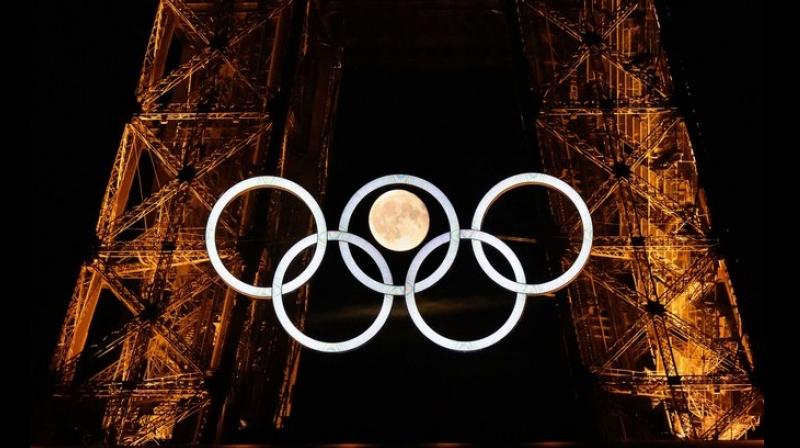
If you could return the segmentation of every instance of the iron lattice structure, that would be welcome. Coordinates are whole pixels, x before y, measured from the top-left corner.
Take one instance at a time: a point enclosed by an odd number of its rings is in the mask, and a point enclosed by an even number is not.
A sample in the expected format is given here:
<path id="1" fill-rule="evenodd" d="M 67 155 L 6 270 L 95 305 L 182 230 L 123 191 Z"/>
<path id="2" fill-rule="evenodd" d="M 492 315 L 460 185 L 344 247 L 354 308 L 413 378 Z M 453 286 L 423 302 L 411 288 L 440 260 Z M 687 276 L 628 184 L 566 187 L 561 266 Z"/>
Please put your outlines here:
<path id="1" fill-rule="evenodd" d="M 52 364 L 60 380 L 59 396 L 98 399 L 102 406 L 102 432 L 107 443 L 134 445 L 172 439 L 187 441 L 213 441 L 249 422 L 257 428 L 262 415 L 274 415 L 265 425 L 280 427 L 289 413 L 300 353 L 298 344 L 288 340 L 278 328 L 269 303 L 240 299 L 218 279 L 207 259 L 203 235 L 208 213 L 220 194 L 237 181 L 265 171 L 292 178 L 322 196 L 327 167 L 328 133 L 339 71 L 335 52 L 319 48 L 309 31 L 311 13 L 302 3 L 289 1 L 224 1 L 162 0 L 158 6 L 136 93 L 141 109 L 125 127 L 102 204 L 96 231 L 98 245 L 81 268 Z M 230 270 L 258 283 L 258 272 L 269 271 L 276 242 L 253 244 L 269 233 L 295 237 L 311 231 L 311 220 L 274 195 L 268 200 L 251 195 L 228 208 L 220 224 L 218 241 Z M 117 301 L 127 310 L 122 325 L 95 311 Z M 293 318 L 302 324 L 308 288 L 299 294 Z M 307 82 L 310 72 L 329 75 Z"/>
<path id="2" fill-rule="evenodd" d="M 330 143 L 340 79 L 343 48 L 353 42 L 331 36 L 339 11 L 381 9 L 381 3 L 315 0 L 217 1 L 160 0 L 136 95 L 142 110 L 126 125 L 99 215 L 96 247 L 81 269 L 52 364 L 60 379 L 59 396 L 94 399 L 102 408 L 101 429 L 107 442 L 128 445 L 174 440 L 182 442 L 240 440 L 231 433 L 280 428 L 289 414 L 300 352 L 276 324 L 269 302 L 240 299 L 217 278 L 207 259 L 202 235 L 209 210 L 220 194 L 235 182 L 264 172 L 290 178 L 324 199 Z M 606 402 L 609 433 L 620 438 L 654 437 L 634 416 L 643 408 L 664 411 L 662 426 L 678 437 L 736 439 L 758 424 L 763 398 L 751 385 L 752 358 L 724 261 L 717 255 L 686 124 L 670 102 L 671 79 L 660 39 L 656 8 L 651 0 L 487 1 L 409 5 L 455 15 L 474 7 L 507 15 L 506 23 L 518 27 L 532 95 L 539 105 L 534 124 L 545 170 L 573 185 L 587 199 L 596 229 L 594 247 L 588 268 L 567 291 L 581 359 L 609 396 L 636 396 Z M 263 284 L 274 260 L 294 241 L 312 231 L 311 217 L 274 195 L 250 195 L 229 207 L 220 224 L 217 243 L 228 267 L 244 280 Z M 568 232 L 580 230 L 576 214 L 552 197 L 553 219 Z M 123 324 L 108 325 L 98 307 L 123 304 Z M 309 290 L 304 286 L 294 304 L 293 321 L 302 327 Z M 428 30 L 441 38 L 448 33 L 437 25 Z M 498 44 L 487 35 L 487 48 Z"/>
<path id="3" fill-rule="evenodd" d="M 750 382 L 753 360 L 725 263 L 715 250 L 717 243 L 710 236 L 710 220 L 704 194 L 698 183 L 696 162 L 686 124 L 671 101 L 672 85 L 668 61 L 661 42 L 657 8 L 652 0 L 621 0 L 545 1 L 519 0 L 516 5 L 534 95 L 540 103 L 535 125 L 545 170 L 569 182 L 586 198 L 596 230 L 591 260 L 580 279 L 568 288 L 572 319 L 582 360 L 607 393 L 638 396 L 651 407 L 662 406 L 671 433 L 685 439 L 739 439 L 758 424 L 763 399 Z M 581 229 L 574 212 L 552 200 L 554 220 L 568 233 Z M 636 437 L 637 425 L 623 424 L 634 412 L 622 412 L 623 426 L 612 420 L 605 427 L 623 437 Z"/>

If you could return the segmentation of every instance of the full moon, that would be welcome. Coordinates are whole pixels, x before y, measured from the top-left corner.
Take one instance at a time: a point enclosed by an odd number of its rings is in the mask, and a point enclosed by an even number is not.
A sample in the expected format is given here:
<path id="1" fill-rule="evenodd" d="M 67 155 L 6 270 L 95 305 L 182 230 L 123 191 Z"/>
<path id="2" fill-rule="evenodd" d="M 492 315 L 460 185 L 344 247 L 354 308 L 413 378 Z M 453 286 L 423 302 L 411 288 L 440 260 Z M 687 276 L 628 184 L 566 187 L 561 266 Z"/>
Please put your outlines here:
<path id="1" fill-rule="evenodd" d="M 429 216 L 426 206 L 420 198 L 409 191 L 397 189 L 385 192 L 376 199 L 369 212 L 369 226 L 372 234 L 379 244 L 388 249 L 399 252 L 411 250 L 419 245 L 426 237 L 429 227 Z"/>

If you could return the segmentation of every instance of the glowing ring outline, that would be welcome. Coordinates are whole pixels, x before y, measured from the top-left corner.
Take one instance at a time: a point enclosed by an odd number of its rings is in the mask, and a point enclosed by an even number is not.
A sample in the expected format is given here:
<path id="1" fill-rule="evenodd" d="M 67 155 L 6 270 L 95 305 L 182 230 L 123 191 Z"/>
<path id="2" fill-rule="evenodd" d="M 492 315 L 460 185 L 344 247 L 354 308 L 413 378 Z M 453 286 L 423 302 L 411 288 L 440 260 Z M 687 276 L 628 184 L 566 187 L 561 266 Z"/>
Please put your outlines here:
<path id="1" fill-rule="evenodd" d="M 305 346 L 320 351 L 346 351 L 359 347 L 375 336 L 388 319 L 394 295 L 404 295 L 413 321 L 423 334 L 437 344 L 456 351 L 472 351 L 491 346 L 506 336 L 520 320 L 526 296 L 544 294 L 563 288 L 575 279 L 587 262 L 591 249 L 593 230 L 589 210 L 578 193 L 570 186 L 557 178 L 539 173 L 523 173 L 503 180 L 490 189 L 476 207 L 471 230 L 459 229 L 457 215 L 449 200 L 442 191 L 426 180 L 411 175 L 389 175 L 369 182 L 352 196 L 341 216 L 339 231 L 328 231 L 322 210 L 309 192 L 290 180 L 274 176 L 260 176 L 241 181 L 226 191 L 212 208 L 206 228 L 206 246 L 211 264 L 224 281 L 236 291 L 254 299 L 271 298 L 276 284 L 279 304 L 273 304 L 283 327 L 292 337 Z M 568 270 L 555 279 L 541 284 L 526 284 L 522 265 L 512 250 L 496 237 L 481 230 L 482 221 L 491 205 L 505 192 L 524 185 L 542 185 L 565 194 L 578 209 L 583 227 L 583 238 L 579 255 Z M 308 206 L 317 226 L 317 233 L 298 240 L 279 262 L 280 274 L 276 271 L 271 288 L 249 285 L 234 277 L 223 264 L 216 247 L 216 228 L 224 208 L 234 199 L 245 192 L 263 188 L 276 188 L 293 194 Z M 322 262 L 329 238 L 339 241 L 340 251 L 349 270 L 363 284 L 374 291 L 384 294 L 384 303 L 376 320 L 364 333 L 349 340 L 335 343 L 314 340 L 304 335 L 293 325 L 283 309 L 282 294 L 296 290 L 310 280 Z M 505 289 L 517 294 L 515 306 L 509 319 L 491 335 L 474 341 L 457 341 L 438 334 L 427 325 L 417 309 L 414 294 L 428 288 L 440 280 L 452 266 L 461 238 L 472 240 L 473 251 L 482 270 L 496 283 Z M 431 194 L 444 209 L 451 230 L 426 243 L 415 256 L 403 286 L 392 285 L 391 271 L 379 251 L 371 244 L 362 238 L 342 230 L 347 228 L 353 212 L 367 194 L 380 187 L 398 184 L 415 186 Z M 417 283 L 413 281 L 422 262 L 432 250 L 448 241 L 450 242 L 445 258 L 433 274 Z M 367 252 L 379 266 L 384 283 L 379 282 L 366 275 L 354 261 L 348 244 L 355 244 Z M 493 246 L 503 254 L 511 264 L 517 281 L 511 281 L 497 272 L 486 257 L 482 246 L 484 242 Z M 304 249 L 317 243 L 311 263 L 296 278 L 284 285 L 281 284 L 289 263 Z"/>
<path id="2" fill-rule="evenodd" d="M 525 306 L 527 296 L 522 293 L 516 293 L 515 305 L 508 319 L 494 332 L 482 338 L 468 341 L 455 340 L 442 335 L 431 328 L 421 315 L 417 306 L 414 288 L 414 279 L 421 264 L 431 252 L 446 242 L 449 236 L 445 233 L 438 236 L 425 244 L 415 256 L 410 265 L 405 284 L 405 296 L 407 309 L 413 322 L 423 335 L 436 344 L 451 350 L 464 352 L 480 350 L 491 346 L 499 342 L 510 333 L 520 320 Z M 484 242 L 494 247 L 509 261 L 517 281 L 522 283 L 526 281 L 522 265 L 515 253 L 506 244 L 496 237 L 483 231 L 463 229 L 459 233 L 460 238 Z"/>
<path id="3" fill-rule="evenodd" d="M 476 208 L 472 223 L 472 230 L 481 230 L 483 220 L 490 206 L 503 194 L 508 191 L 522 186 L 535 185 L 544 186 L 562 193 L 571 201 L 578 211 L 580 216 L 583 232 L 581 248 L 577 257 L 570 267 L 558 277 L 543 283 L 535 284 L 522 283 L 511 281 L 496 270 L 487 259 L 480 240 L 472 240 L 472 247 L 479 264 L 486 274 L 496 283 L 507 290 L 528 295 L 542 295 L 560 290 L 576 279 L 587 262 L 591 252 L 593 229 L 590 212 L 587 206 L 576 190 L 560 179 L 541 173 L 523 173 L 504 179 L 490 189 L 481 200 Z"/>
<path id="4" fill-rule="evenodd" d="M 233 199 L 247 192 L 258 189 L 276 189 L 288 192 L 302 201 L 310 209 L 317 228 L 316 238 L 317 244 L 311 260 L 306 268 L 294 279 L 285 285 L 284 292 L 290 292 L 299 288 L 311 278 L 319 267 L 327 247 L 327 227 L 324 215 L 318 204 L 311 194 L 298 184 L 287 179 L 275 176 L 258 176 L 239 182 L 230 188 L 220 197 L 211 210 L 205 232 L 205 241 L 210 262 L 223 281 L 239 293 L 255 299 L 266 299 L 272 297 L 272 288 L 255 286 L 244 282 L 235 277 L 224 265 L 217 250 L 215 238 L 218 222 L 224 209 Z"/>
<path id="5" fill-rule="evenodd" d="M 329 342 L 317 340 L 306 335 L 293 324 L 287 314 L 283 305 L 283 296 L 282 285 L 283 277 L 290 264 L 302 251 L 316 242 L 315 235 L 309 235 L 293 245 L 280 260 L 275 270 L 272 286 L 273 295 L 272 300 L 274 309 L 279 323 L 289 335 L 305 347 L 318 351 L 339 353 L 355 349 L 366 343 L 376 335 L 386 322 L 390 314 L 393 302 L 393 296 L 389 294 L 384 294 L 383 303 L 376 319 L 365 331 L 353 338 L 338 342 Z M 329 231 L 326 235 L 327 240 L 336 241 L 345 241 L 350 244 L 354 244 L 363 250 L 375 261 L 379 268 L 384 282 L 392 283 L 393 281 L 389 267 L 385 260 L 378 250 L 366 240 L 354 234 L 337 231 Z"/>
<path id="6" fill-rule="evenodd" d="M 420 292 L 430 287 L 441 279 L 452 266 L 458 250 L 460 229 L 457 214 L 449 199 L 440 189 L 428 181 L 412 175 L 395 174 L 381 177 L 368 182 L 353 194 L 343 210 L 339 224 L 339 231 L 344 232 L 348 231 L 350 220 L 356 208 L 367 195 L 380 188 L 392 185 L 409 185 L 419 188 L 434 197 L 444 210 L 450 228 L 448 249 L 444 259 L 437 269 L 427 277 L 416 284 L 416 292 Z M 340 241 L 339 248 L 346 266 L 359 282 L 373 291 L 385 294 L 400 295 L 404 294 L 405 287 L 401 285 L 390 285 L 375 281 L 362 270 L 354 260 L 346 242 Z"/>

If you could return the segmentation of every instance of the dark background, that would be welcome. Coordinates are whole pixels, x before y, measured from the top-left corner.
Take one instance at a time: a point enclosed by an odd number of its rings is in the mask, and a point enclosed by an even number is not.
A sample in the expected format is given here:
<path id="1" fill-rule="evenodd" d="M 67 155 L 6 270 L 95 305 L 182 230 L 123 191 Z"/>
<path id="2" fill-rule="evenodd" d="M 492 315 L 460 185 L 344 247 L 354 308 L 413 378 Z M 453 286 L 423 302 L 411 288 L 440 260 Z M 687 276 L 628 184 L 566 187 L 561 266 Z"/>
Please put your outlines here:
<path id="1" fill-rule="evenodd" d="M 31 440 L 47 441 L 55 418 L 48 398 L 51 392 L 47 367 L 80 264 L 92 234 L 102 194 L 124 124 L 137 109 L 133 93 L 156 6 L 156 1 L 35 2 L 32 7 L 31 77 L 31 283 Z M 571 385 L 569 361 L 563 353 L 563 335 L 573 330 L 558 326 L 559 301 L 529 303 L 520 326 L 498 348 L 466 358 L 444 351 L 422 339 L 406 316 L 391 319 L 374 343 L 334 361 L 305 351 L 289 433 L 305 439 L 324 438 L 340 440 L 354 434 L 361 438 L 444 440 L 504 434 L 507 439 L 554 439 L 591 437 L 595 430 Z M 764 390 L 766 366 L 763 315 L 763 17 L 758 1 L 664 2 L 661 17 L 676 83 L 678 104 L 693 128 L 701 182 L 708 194 L 714 223 L 730 268 L 756 356 L 755 382 Z M 457 76 L 443 71 L 413 77 L 362 72 L 345 74 L 335 147 L 381 171 L 403 171 L 405 165 L 424 178 L 442 167 L 420 164 L 408 155 L 408 147 L 420 152 L 444 144 L 468 148 L 492 147 L 506 155 L 503 165 L 471 160 L 484 168 L 466 183 L 455 176 L 436 176 L 437 183 L 453 200 L 462 222 L 468 221 L 471 208 L 493 182 L 534 164 L 522 150 L 513 87 L 496 82 L 508 74 L 489 71 Z M 478 337 L 501 322 L 510 308 L 511 295 L 496 291 L 477 271 L 471 258 L 461 256 L 451 275 L 442 280 L 446 291 L 464 294 L 467 287 L 497 300 L 478 313 L 430 317 L 433 327 L 453 337 Z M 348 176 L 346 167 L 332 165 L 331 196 L 325 205 L 327 218 L 333 222 L 347 196 L 368 179 Z M 418 105 L 422 100 L 428 107 L 414 109 L 414 132 L 369 113 L 391 104 Z M 334 311 L 310 321 L 312 336 L 331 337 L 338 331 L 353 335 L 336 322 Z M 319 284 L 342 270 L 338 257 L 326 257 Z M 433 290 L 430 297 L 445 307 L 456 302 Z M 536 359 L 510 348 L 527 343 Z M 375 389 L 370 393 L 352 394 L 353 387 L 366 384 Z M 397 90 L 375 98 L 374 92 L 389 84 Z M 437 111 L 451 111 L 444 125 Z M 420 386 L 415 390 L 393 382 L 402 381 Z M 369 149 L 375 147 L 386 149 L 381 158 Z M 493 88 L 474 89 L 475 83 Z"/>

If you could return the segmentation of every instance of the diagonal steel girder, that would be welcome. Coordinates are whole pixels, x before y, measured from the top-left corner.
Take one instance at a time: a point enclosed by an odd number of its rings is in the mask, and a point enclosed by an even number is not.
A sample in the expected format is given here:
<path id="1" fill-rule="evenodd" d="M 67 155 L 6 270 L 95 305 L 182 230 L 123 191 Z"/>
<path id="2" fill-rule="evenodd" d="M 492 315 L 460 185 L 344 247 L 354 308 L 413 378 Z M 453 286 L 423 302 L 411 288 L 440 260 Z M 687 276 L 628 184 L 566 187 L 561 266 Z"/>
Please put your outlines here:
<path id="1" fill-rule="evenodd" d="M 145 67 L 150 68 L 147 64 L 143 65 L 143 72 L 137 92 L 137 97 L 145 110 L 160 97 L 200 70 L 212 65 L 217 57 L 232 69 L 238 79 L 262 101 L 266 100 L 263 93 L 246 77 L 232 56 L 234 47 L 239 44 L 242 40 L 273 18 L 289 1 L 277 7 L 268 15 L 254 13 L 255 18 L 248 23 L 230 40 L 224 48 L 218 49 L 210 47 L 214 34 L 183 0 L 165 0 L 191 39 L 198 45 L 204 48 L 154 84 L 147 85 L 141 84 L 146 81 Z M 145 58 L 155 58 L 150 53 L 150 46 Z"/>
<path id="2" fill-rule="evenodd" d="M 188 30 L 190 36 L 196 41 L 208 46 L 212 38 L 212 32 L 205 24 L 183 0 L 164 0 L 167 5 L 171 8 L 174 13 L 181 21 Z"/>
<path id="3" fill-rule="evenodd" d="M 632 154 L 627 157 L 625 164 L 633 170 L 640 165 L 653 150 L 654 151 L 680 119 L 674 118 L 672 110 L 664 110 L 671 117 L 659 121 L 657 126 L 639 143 L 631 142 L 623 138 L 622 142 L 636 149 Z M 597 210 L 610 198 L 620 185 L 620 179 L 606 169 L 607 178 L 592 194 L 586 202 L 591 215 Z M 600 154 L 596 149 L 589 152 L 593 157 L 592 161 L 601 160 L 606 164 L 610 163 L 608 159 Z M 581 221 L 576 218 L 565 227 L 573 232 L 577 231 Z M 558 132 L 557 128 L 551 125 L 550 133 Z M 574 134 L 574 139 L 585 141 L 578 136 Z"/>
<path id="4" fill-rule="evenodd" d="M 147 307 L 143 300 L 127 288 L 116 275 L 111 267 L 98 258 L 92 266 L 93 270 L 101 276 L 111 291 L 131 312 L 134 316 L 138 317 Z M 162 338 L 188 363 L 196 370 L 203 371 L 197 361 L 197 357 L 194 353 L 182 340 L 181 336 L 174 334 L 171 329 L 156 319 L 149 322 L 150 328 L 157 333 Z"/>
<path id="5" fill-rule="evenodd" d="M 687 224 L 700 234 L 705 233 L 702 225 L 692 211 L 687 209 L 673 199 L 664 194 L 646 180 L 631 172 L 627 178 L 620 177 L 620 182 L 624 182 L 636 193 L 647 200 L 663 212 L 682 222 Z M 567 145 L 610 176 L 615 176 L 611 158 L 605 156 L 594 146 L 585 141 L 580 137 L 567 129 L 561 127 L 557 128 L 543 120 L 537 120 L 537 124 L 540 128 Z M 607 187 L 611 188 L 612 184 Z"/>
<path id="6" fill-rule="evenodd" d="M 227 145 L 204 158 L 196 169 L 195 177 L 190 182 L 184 182 L 176 177 L 136 206 L 129 209 L 115 220 L 101 237 L 104 241 L 110 241 L 148 214 L 160 207 L 165 201 L 173 197 L 187 187 L 191 188 L 200 201 L 210 210 L 216 201 L 209 191 L 203 180 L 206 175 L 234 155 L 249 145 L 262 135 L 269 132 L 272 128 L 272 123 L 264 123 L 240 139 L 236 139 Z M 152 148 L 162 154 L 166 149 L 154 135 L 141 132 L 143 136 L 147 137 Z M 165 169 L 177 171 L 173 165 L 174 158 L 165 158 L 166 162 L 171 165 L 165 165 Z M 223 223 L 227 230 L 235 234 L 234 227 L 229 223 Z"/>
<path id="7" fill-rule="evenodd" d="M 663 314 L 664 320 L 670 329 L 677 332 L 682 336 L 715 353 L 723 364 L 735 369 L 740 370 L 737 362 L 738 356 L 737 354 L 721 344 L 717 343 L 698 328 L 680 318 L 675 314 L 665 310 Z M 645 327 L 652 322 L 652 317 L 646 308 L 647 298 L 635 291 L 587 265 L 584 271 L 588 277 L 613 295 L 640 312 L 640 317 L 632 327 Z M 636 330 L 630 330 L 630 338 L 636 338 Z M 618 357 L 621 353 L 610 353 Z"/>
<path id="8" fill-rule="evenodd" d="M 163 321 L 168 314 L 176 310 L 185 304 L 193 300 L 201 293 L 212 285 L 217 283 L 217 279 L 206 272 L 202 275 L 197 276 L 174 293 L 170 302 L 160 310 L 155 318 Z M 136 314 L 132 320 L 119 329 L 109 334 L 112 339 L 99 349 L 92 356 L 95 358 L 100 358 L 117 346 L 133 334 L 151 323 L 150 321 L 143 319 L 140 314 Z M 128 291 L 123 290 L 124 286 L 116 286 L 125 295 Z M 104 278 L 112 276 L 106 270 Z"/>
<path id="9" fill-rule="evenodd" d="M 544 2 L 537 2 L 533 4 L 524 1 L 525 5 L 579 43 L 577 50 L 570 55 L 564 67 L 555 74 L 542 95 L 543 100 L 549 99 L 550 94 L 576 71 L 582 63 L 586 61 L 593 51 L 597 51 L 599 55 L 620 70 L 651 88 L 664 100 L 668 97 L 660 88 L 629 69 L 619 60 L 620 56 L 608 50 L 611 45 L 610 37 L 638 7 L 638 3 L 632 2 L 625 6 L 621 6 L 614 12 L 612 20 L 598 35 L 603 44 L 588 45 L 584 42 L 586 33 L 584 29 L 560 15 L 559 11 L 547 8 Z"/>
<path id="10" fill-rule="evenodd" d="M 166 23 L 168 19 L 168 11 L 163 2 L 159 2 L 153 27 L 151 31 L 145 55 L 135 93 L 137 98 L 141 97 L 151 82 L 151 77 L 156 60 L 158 56 L 158 45 L 162 41 L 167 30 Z"/>
<path id="11" fill-rule="evenodd" d="M 755 389 L 751 389 L 744 398 L 740 399 L 737 405 L 730 409 L 709 428 L 702 434 L 700 438 L 705 439 L 719 439 L 719 435 L 723 433 L 733 423 L 744 416 L 757 404 L 763 400 L 763 396 Z"/>

